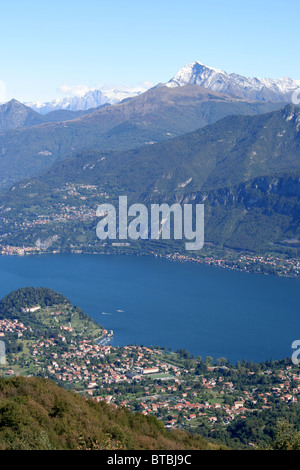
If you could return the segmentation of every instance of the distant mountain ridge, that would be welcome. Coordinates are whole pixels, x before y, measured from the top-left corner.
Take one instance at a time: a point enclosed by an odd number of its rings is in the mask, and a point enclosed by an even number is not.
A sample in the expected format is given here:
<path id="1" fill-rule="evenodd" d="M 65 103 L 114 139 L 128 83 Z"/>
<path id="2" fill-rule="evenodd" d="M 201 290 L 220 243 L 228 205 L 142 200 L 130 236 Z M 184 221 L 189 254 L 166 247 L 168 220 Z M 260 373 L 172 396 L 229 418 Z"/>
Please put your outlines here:
<path id="1" fill-rule="evenodd" d="M 109 181 L 110 185 L 126 188 L 129 194 L 140 195 L 147 200 L 156 200 L 181 201 L 187 195 L 201 190 L 208 191 L 219 188 L 234 186 L 258 177 L 272 176 L 284 172 L 300 172 L 300 107 L 288 104 L 285 108 L 265 114 L 250 116 L 228 116 L 203 128 L 154 145 L 118 152 L 85 151 L 71 158 L 57 163 L 38 178 L 49 180 L 53 177 L 63 181 L 105 184 Z"/>
<path id="2" fill-rule="evenodd" d="M 195 61 L 186 65 L 176 73 L 174 77 L 164 84 L 169 87 L 175 87 L 189 85 L 193 84 L 202 86 L 210 90 L 223 93 L 253 101 L 260 101 L 291 102 L 293 93 L 297 90 L 300 90 L 300 80 L 296 80 L 286 77 L 280 79 L 264 78 L 251 78 L 240 75 L 236 73 L 228 73 L 222 70 L 208 66 L 198 61 Z M 116 89 L 92 89 L 80 96 L 73 96 L 57 99 L 47 102 L 28 102 L 24 104 L 41 114 L 44 114 L 62 109 L 73 111 L 86 110 L 108 104 L 114 105 L 126 99 L 140 95 L 149 89 L 152 85 L 147 82 L 141 85 L 132 88 Z"/>
<path id="3" fill-rule="evenodd" d="M 41 125 L 27 128 L 21 128 L 0 133 L 1 162 L 0 187 L 8 187 L 20 179 L 38 174 L 58 160 L 66 158 L 75 153 L 87 149 L 94 149 L 103 151 L 131 149 L 172 138 L 197 129 L 229 115 L 240 114 L 246 115 L 261 114 L 282 107 L 283 103 L 271 103 L 253 102 L 233 97 L 195 85 L 188 85 L 183 87 L 172 88 L 163 86 L 153 88 L 140 95 L 115 105 L 105 105 L 98 109 L 86 111 L 76 111 L 59 110 L 40 117 L 49 119 L 51 114 L 56 122 L 52 123 L 46 122 Z M 68 113 L 73 116 L 73 120 L 66 121 L 65 117 L 56 115 Z M 74 120 L 74 113 L 84 113 Z"/>
<path id="4" fill-rule="evenodd" d="M 241 98 L 257 101 L 274 101 L 291 102 L 293 93 L 298 90 L 300 91 L 300 80 L 296 80 L 286 77 L 279 79 L 274 79 L 248 78 L 235 73 L 228 73 L 222 70 L 207 66 L 197 61 L 195 61 L 185 66 L 177 72 L 175 76 L 165 85 L 169 87 L 173 87 L 184 86 L 190 84 L 194 84 L 202 86 L 208 89 L 237 96 Z"/>
<path id="5" fill-rule="evenodd" d="M 96 108 L 105 104 L 109 104 L 114 105 L 126 99 L 137 96 L 146 91 L 149 87 L 145 86 L 142 86 L 131 89 L 112 89 L 102 90 L 100 89 L 90 90 L 82 96 L 74 96 L 58 99 L 48 102 L 40 103 L 42 102 L 30 102 L 25 104 L 40 114 L 44 114 L 62 109 L 64 110 L 77 111 L 83 110 L 85 111 L 91 108 Z"/>
<path id="6" fill-rule="evenodd" d="M 62 122 L 76 119 L 86 114 L 94 112 L 101 108 L 102 106 L 96 108 L 92 108 L 86 111 L 75 111 L 60 109 L 48 113 L 44 115 L 40 114 L 29 107 L 21 103 L 15 99 L 13 99 L 8 102 L 0 106 L 0 133 L 16 129 L 32 127 L 33 126 L 37 126 L 41 124 L 49 123 Z M 102 105 L 106 107 L 110 105 Z"/>

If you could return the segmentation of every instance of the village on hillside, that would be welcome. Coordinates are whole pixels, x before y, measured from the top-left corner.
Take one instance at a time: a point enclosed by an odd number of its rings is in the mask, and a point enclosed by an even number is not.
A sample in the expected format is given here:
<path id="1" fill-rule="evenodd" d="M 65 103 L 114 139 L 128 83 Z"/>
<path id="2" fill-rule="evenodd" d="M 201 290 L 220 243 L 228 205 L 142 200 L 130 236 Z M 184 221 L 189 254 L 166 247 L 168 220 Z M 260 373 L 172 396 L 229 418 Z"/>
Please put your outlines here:
<path id="1" fill-rule="evenodd" d="M 300 393 L 300 371 L 291 361 L 272 362 L 258 364 L 242 362 L 235 365 L 230 364 L 225 358 L 220 358 L 215 362 L 209 357 L 204 359 L 191 357 L 186 351 L 173 352 L 164 348 L 139 346 L 113 347 L 110 343 L 114 332 L 102 329 L 89 318 L 89 324 L 79 324 L 77 315 L 64 306 L 46 307 L 35 306 L 22 309 L 23 315 L 22 321 L 15 319 L 0 319 L 0 339 L 7 344 L 6 364 L 0 367 L 0 375 L 8 376 L 23 375 L 38 375 L 52 379 L 60 385 L 98 401 L 102 400 L 113 405 L 124 406 L 135 412 L 140 412 L 145 415 L 156 415 L 168 428 L 183 428 L 191 431 L 205 428 L 207 434 L 213 435 L 217 426 L 226 427 L 236 420 L 242 420 L 259 413 L 276 412 L 279 406 L 284 405 L 291 410 L 297 405 Z M 31 320 L 27 324 L 26 317 L 31 314 L 37 315 L 42 325 L 48 325 L 41 335 L 41 326 Z M 93 327 L 97 327 L 97 335 L 92 333 Z"/>

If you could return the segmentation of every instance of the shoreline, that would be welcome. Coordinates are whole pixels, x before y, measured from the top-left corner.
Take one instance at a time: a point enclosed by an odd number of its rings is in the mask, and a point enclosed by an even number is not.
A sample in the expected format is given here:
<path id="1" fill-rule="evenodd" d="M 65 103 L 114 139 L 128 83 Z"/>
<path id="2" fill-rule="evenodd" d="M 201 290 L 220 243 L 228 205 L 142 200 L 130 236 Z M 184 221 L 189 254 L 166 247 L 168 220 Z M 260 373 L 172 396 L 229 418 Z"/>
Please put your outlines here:
<path id="1" fill-rule="evenodd" d="M 244 266 L 242 267 L 237 265 L 241 260 L 231 259 L 233 260 L 223 257 L 221 260 L 208 255 L 202 258 L 197 258 L 190 256 L 186 256 L 179 252 L 163 254 L 152 252 L 147 253 L 127 252 L 86 252 L 82 250 L 75 250 L 70 252 L 54 250 L 52 251 L 30 251 L 32 250 L 21 253 L 16 252 L 8 253 L 0 252 L 0 256 L 16 256 L 20 257 L 29 256 L 54 255 L 85 255 L 130 256 L 147 256 L 164 259 L 169 261 L 183 263 L 189 263 L 205 265 L 216 268 L 221 268 L 239 272 L 275 276 L 296 279 L 300 277 L 300 260 L 297 258 L 292 258 L 289 260 L 282 259 L 281 261 L 293 262 L 298 265 L 294 274 L 281 271 L 274 269 L 274 272 L 266 272 L 262 263 L 266 263 L 266 256 L 258 255 L 252 255 L 260 261 L 253 261 L 251 267 Z M 243 252 L 239 252 L 240 256 L 251 259 L 250 255 Z M 268 255 L 269 259 L 272 255 Z M 256 266 L 257 270 L 254 269 Z"/>

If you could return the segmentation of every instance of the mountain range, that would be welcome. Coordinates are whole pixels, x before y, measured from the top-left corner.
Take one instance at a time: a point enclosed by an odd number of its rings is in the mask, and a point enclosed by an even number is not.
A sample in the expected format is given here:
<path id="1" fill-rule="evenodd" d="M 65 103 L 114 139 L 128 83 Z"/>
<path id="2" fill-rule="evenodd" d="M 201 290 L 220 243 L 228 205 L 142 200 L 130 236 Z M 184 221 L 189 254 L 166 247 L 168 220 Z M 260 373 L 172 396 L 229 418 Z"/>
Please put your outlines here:
<path id="1" fill-rule="evenodd" d="M 48 102 L 32 102 L 26 103 L 27 106 L 42 114 L 46 114 L 52 111 L 56 111 L 60 109 L 74 111 L 87 110 L 91 108 L 96 108 L 105 104 L 116 104 L 122 101 L 139 95 L 147 90 L 150 86 L 144 85 L 130 89 L 102 89 L 104 90 L 96 89 L 89 90 L 82 96 L 74 96 L 58 99 Z"/>
<path id="2" fill-rule="evenodd" d="M 210 125 L 179 137 L 149 146 L 119 152 L 85 151 L 63 161 L 59 161 L 37 178 L 18 183 L 1 200 L 0 216 L 15 221 L 16 211 L 31 214 L 46 214 L 51 211 L 54 203 L 59 205 L 59 195 L 66 184 L 96 185 L 111 196 L 126 194 L 131 202 L 150 203 L 174 202 L 187 203 L 196 202 L 205 204 L 205 240 L 218 246 L 257 252 L 272 250 L 300 251 L 300 108 L 289 105 L 282 109 L 258 116 L 228 116 Z M 50 230 L 36 226 L 28 239 L 22 227 L 22 238 L 34 242 L 40 237 L 40 230 L 54 237 L 58 231 L 57 224 Z M 85 204 L 95 202 L 85 197 Z M 77 230 L 69 227 L 69 235 Z M 83 237 L 90 235 L 83 233 Z"/>
<path id="3" fill-rule="evenodd" d="M 165 85 L 169 87 L 174 87 L 195 84 L 206 88 L 215 91 L 254 101 L 272 101 L 291 102 L 293 93 L 297 90 L 300 90 L 300 80 L 296 80 L 286 77 L 280 79 L 264 78 L 251 78 L 240 75 L 236 73 L 228 73 L 222 70 L 205 65 L 198 61 L 188 64 L 178 71 L 172 79 L 168 81 Z M 82 96 L 75 96 L 67 97 L 43 103 L 37 102 L 26 103 L 26 105 L 38 112 L 44 114 L 60 109 L 76 111 L 99 107 L 105 104 L 116 104 L 121 101 L 138 95 L 146 91 L 151 85 L 146 83 L 141 86 L 130 89 L 94 89 L 90 90 Z"/>
<path id="4" fill-rule="evenodd" d="M 41 117 L 45 120 L 61 114 L 61 122 L 47 122 L 30 127 L 21 127 L 0 133 L 0 162 L 1 166 L 0 183 L 0 189 L 8 187 L 20 179 L 37 174 L 60 159 L 65 158 L 85 149 L 94 149 L 103 151 L 114 150 L 124 150 L 146 145 L 172 138 L 197 129 L 229 115 L 240 114 L 260 114 L 282 107 L 282 103 L 253 102 L 210 90 L 196 85 L 171 88 L 164 86 L 153 88 L 138 96 L 115 105 L 103 106 L 96 110 L 92 110 L 77 118 L 72 111 L 60 110 Z M 72 114 L 73 120 L 65 121 L 65 113 Z M 13 122 L 12 115 L 6 121 Z M 19 124 L 18 109 L 16 123 Z M 29 112 L 27 107 L 24 112 Z"/>
<path id="5" fill-rule="evenodd" d="M 158 85 L 141 94 L 117 103 L 81 111 L 62 109 L 42 115 L 14 100 L 0 107 L 0 188 L 3 192 L 0 203 L 0 216 L 10 228 L 14 240 L 18 239 L 18 229 L 14 224 L 17 211 L 23 210 L 32 217 L 51 212 L 53 203 L 64 185 L 73 183 L 98 185 L 111 197 L 125 193 L 134 201 L 149 204 L 153 202 L 206 202 L 206 239 L 215 245 L 253 251 L 278 249 L 299 251 L 300 237 L 299 227 L 300 213 L 299 199 L 300 193 L 300 112 L 297 106 L 288 103 L 300 82 L 289 79 L 275 80 L 250 79 L 210 68 L 196 62 L 187 66 L 165 85 Z M 25 240 L 35 243 L 40 236 L 35 226 Z M 56 237 L 57 233 L 46 230 L 46 236 Z M 8 238 L 5 225 L 0 235 Z"/>
<path id="6" fill-rule="evenodd" d="M 200 62 L 196 61 L 182 68 L 166 85 L 170 87 L 184 86 L 190 84 L 195 84 L 211 90 L 229 94 L 238 97 L 255 101 L 274 101 L 291 102 L 294 92 L 300 91 L 300 80 L 296 80 L 286 77 L 280 79 L 258 78 L 250 78 L 234 73 L 229 74 L 222 70 L 206 66 Z"/>
<path id="7" fill-rule="evenodd" d="M 0 133 L 14 129 L 31 127 L 46 123 L 55 122 L 61 122 L 74 119 L 97 110 L 103 106 L 85 111 L 75 111 L 59 109 L 48 113 L 44 115 L 38 113 L 29 107 L 12 98 L 12 100 L 0 106 Z"/>

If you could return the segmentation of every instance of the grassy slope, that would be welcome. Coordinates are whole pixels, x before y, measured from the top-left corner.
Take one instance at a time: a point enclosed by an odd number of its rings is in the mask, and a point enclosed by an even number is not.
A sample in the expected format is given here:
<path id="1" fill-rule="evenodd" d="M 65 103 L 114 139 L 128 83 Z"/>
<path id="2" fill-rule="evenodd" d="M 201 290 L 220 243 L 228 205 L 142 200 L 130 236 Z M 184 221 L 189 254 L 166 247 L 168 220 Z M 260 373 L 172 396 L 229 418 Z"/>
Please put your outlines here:
<path id="1" fill-rule="evenodd" d="M 34 450 L 55 449 L 147 449 L 163 450 L 176 449 L 217 449 L 221 446 L 210 443 L 198 436 L 193 436 L 181 431 L 168 432 L 156 418 L 130 414 L 127 410 L 113 407 L 102 403 L 97 403 L 65 390 L 48 380 L 37 378 L 19 378 L 0 379 L 0 449 L 30 449 Z"/>

